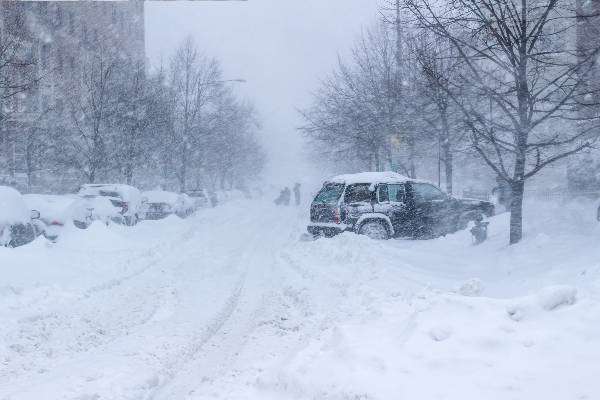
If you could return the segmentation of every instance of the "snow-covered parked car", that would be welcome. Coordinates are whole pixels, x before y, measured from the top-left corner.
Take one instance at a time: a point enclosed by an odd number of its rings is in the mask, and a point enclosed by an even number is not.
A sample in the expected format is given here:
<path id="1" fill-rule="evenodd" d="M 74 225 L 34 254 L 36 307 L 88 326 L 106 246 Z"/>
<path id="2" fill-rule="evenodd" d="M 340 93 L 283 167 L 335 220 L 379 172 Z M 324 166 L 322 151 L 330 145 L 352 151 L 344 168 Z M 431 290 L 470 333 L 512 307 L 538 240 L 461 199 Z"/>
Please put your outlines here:
<path id="1" fill-rule="evenodd" d="M 76 201 L 77 197 L 73 195 L 55 195 L 33 194 L 26 194 L 22 196 L 30 209 L 40 211 L 39 221 L 43 223 L 38 225 L 43 231 L 44 236 L 51 240 L 56 240 L 64 226 L 74 221 L 78 216 L 74 209 L 73 205 Z"/>
<path id="2" fill-rule="evenodd" d="M 86 210 L 89 212 L 89 219 L 107 222 L 111 221 L 130 226 L 136 225 L 140 218 L 140 214 L 142 210 L 142 197 L 140 192 L 137 188 L 123 184 L 87 184 L 80 187 L 78 194 L 80 200 L 76 205 L 81 211 Z"/>
<path id="3" fill-rule="evenodd" d="M 72 224 L 81 229 L 86 229 L 93 220 L 93 210 L 106 210 L 103 212 L 98 212 L 99 215 L 108 215 L 114 212 L 114 208 L 109 200 L 103 198 L 91 199 L 85 199 L 73 194 L 61 195 L 27 194 L 23 196 L 29 208 L 40 211 L 39 226 L 42 230 L 44 235 L 47 239 L 54 241 L 60 236 L 62 231 L 67 225 Z M 103 219 L 99 217 L 95 219 Z"/>
<path id="4" fill-rule="evenodd" d="M 475 220 L 481 215 L 490 216 L 494 214 L 494 205 L 486 201 L 456 198 L 448 195 L 434 185 L 428 182 L 409 178 L 393 172 L 367 172 L 356 174 L 341 175 L 326 181 L 311 204 L 310 216 L 311 220 L 307 230 L 314 235 L 332 236 L 345 231 L 350 231 L 377 239 L 404 236 L 425 238 L 443 235 L 465 228 L 470 220 Z"/>
<path id="5" fill-rule="evenodd" d="M 11 247 L 16 247 L 24 245 L 34 240 L 42 231 L 37 226 L 36 220 L 40 217 L 38 210 L 31 210 L 27 205 L 22 195 L 16 190 L 12 188 L 4 186 L 0 186 L 0 246 Z"/>
<path id="6" fill-rule="evenodd" d="M 202 189 L 196 189 L 194 190 L 190 190 L 186 192 L 186 193 L 193 202 L 195 209 L 205 208 L 210 205 L 209 196 L 206 190 Z"/>
<path id="7" fill-rule="evenodd" d="M 141 214 L 143 219 L 150 220 L 156 220 L 163 219 L 170 215 L 176 215 L 182 218 L 184 218 L 192 214 L 195 210 L 195 201 L 186 194 L 180 194 L 172 192 L 159 190 L 154 190 L 152 191 L 147 191 L 142 193 L 142 210 Z"/>

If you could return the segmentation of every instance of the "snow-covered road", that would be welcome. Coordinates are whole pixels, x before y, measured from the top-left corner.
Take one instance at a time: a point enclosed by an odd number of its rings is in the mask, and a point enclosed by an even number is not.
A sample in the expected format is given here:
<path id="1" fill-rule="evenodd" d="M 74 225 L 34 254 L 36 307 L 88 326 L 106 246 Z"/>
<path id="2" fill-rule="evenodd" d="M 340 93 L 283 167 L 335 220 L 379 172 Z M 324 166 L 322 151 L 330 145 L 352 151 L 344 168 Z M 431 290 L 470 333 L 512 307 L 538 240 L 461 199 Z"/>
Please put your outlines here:
<path id="1" fill-rule="evenodd" d="M 506 246 L 506 216 L 494 218 L 489 242 L 474 248 L 466 232 L 431 241 L 394 240 L 378 243 L 349 233 L 332 239 L 304 242 L 298 240 L 305 227 L 305 209 L 277 208 L 264 200 L 236 201 L 183 220 L 146 221 L 134 228 L 94 225 L 87 231 L 69 230 L 58 244 L 49 244 L 40 239 L 28 247 L 0 250 L 0 399 L 495 399 L 600 399 L 600 250 L 600 229 L 586 219 L 585 209 L 562 207 L 559 218 L 555 209 L 535 207 L 537 224 L 530 225 L 526 242 L 510 248 Z"/>

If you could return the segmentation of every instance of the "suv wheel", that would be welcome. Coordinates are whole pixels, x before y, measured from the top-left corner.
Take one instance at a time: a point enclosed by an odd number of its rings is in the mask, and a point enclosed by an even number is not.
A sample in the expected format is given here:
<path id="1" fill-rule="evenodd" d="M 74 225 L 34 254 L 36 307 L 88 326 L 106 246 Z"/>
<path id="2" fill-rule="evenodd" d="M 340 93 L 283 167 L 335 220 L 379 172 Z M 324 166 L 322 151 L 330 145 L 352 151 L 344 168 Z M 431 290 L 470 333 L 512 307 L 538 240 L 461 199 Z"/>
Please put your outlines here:
<path id="1" fill-rule="evenodd" d="M 360 228 L 358 233 L 366 236 L 374 240 L 385 240 L 389 239 L 389 234 L 387 228 L 381 222 L 375 221 L 368 221 L 363 223 Z"/>

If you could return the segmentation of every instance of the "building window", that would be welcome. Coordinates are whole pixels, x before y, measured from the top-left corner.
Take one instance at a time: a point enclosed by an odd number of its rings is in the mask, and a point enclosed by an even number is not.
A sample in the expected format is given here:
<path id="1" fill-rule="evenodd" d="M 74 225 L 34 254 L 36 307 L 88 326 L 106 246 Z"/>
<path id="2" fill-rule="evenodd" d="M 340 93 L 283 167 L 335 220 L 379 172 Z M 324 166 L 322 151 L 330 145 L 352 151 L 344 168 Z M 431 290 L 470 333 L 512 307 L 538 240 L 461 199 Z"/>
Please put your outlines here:
<path id="1" fill-rule="evenodd" d="M 40 57 L 41 63 L 43 67 L 47 67 L 49 59 L 50 47 L 48 44 L 43 44 L 41 47 L 40 53 Z"/>
<path id="2" fill-rule="evenodd" d="M 59 51 L 57 51 L 57 56 L 56 63 L 57 71 L 60 73 L 62 73 L 64 68 L 63 57 L 62 53 Z"/>
<path id="3" fill-rule="evenodd" d="M 55 108 L 56 112 L 60 115 L 62 115 L 64 111 L 64 104 L 63 99 L 57 98 L 56 100 L 56 104 Z"/>
<path id="4" fill-rule="evenodd" d="M 58 27 L 62 26 L 63 22 L 63 14 L 61 6 L 58 4 L 56 4 L 55 21 L 54 21 L 56 26 Z"/>
<path id="5" fill-rule="evenodd" d="M 74 16 L 72 11 L 70 12 L 69 13 L 69 33 L 73 34 L 75 30 Z"/>
<path id="6" fill-rule="evenodd" d="M 42 109 L 41 110 L 45 112 L 45 111 L 49 109 L 50 105 L 50 97 L 47 95 L 42 95 L 41 98 L 42 105 Z"/>

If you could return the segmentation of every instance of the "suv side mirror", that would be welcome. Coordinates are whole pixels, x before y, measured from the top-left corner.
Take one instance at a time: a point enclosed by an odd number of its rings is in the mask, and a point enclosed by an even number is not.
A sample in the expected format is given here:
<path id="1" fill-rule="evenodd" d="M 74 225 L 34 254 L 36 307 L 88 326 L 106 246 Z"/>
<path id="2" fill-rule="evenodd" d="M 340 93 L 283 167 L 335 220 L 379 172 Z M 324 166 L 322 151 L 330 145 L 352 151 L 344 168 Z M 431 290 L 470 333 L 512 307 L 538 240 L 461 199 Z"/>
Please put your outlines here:
<path id="1" fill-rule="evenodd" d="M 37 210 L 31 210 L 31 214 L 30 218 L 33 220 L 41 219 L 40 218 L 40 212 Z"/>

